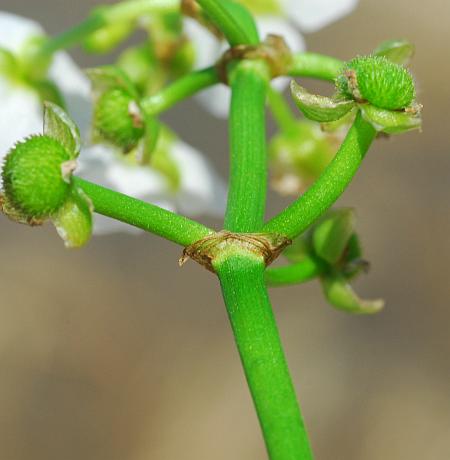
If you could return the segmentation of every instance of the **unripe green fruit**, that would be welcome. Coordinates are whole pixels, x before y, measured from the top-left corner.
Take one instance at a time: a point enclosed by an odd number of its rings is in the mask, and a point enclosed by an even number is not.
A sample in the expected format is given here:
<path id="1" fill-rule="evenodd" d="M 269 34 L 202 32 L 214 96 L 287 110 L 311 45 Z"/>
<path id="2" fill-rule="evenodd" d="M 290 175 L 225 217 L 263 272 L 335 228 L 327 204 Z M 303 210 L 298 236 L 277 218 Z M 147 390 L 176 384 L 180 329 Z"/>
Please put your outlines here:
<path id="1" fill-rule="evenodd" d="M 124 89 L 117 88 L 104 92 L 97 102 L 95 116 L 95 127 L 104 139 L 121 148 L 128 151 L 135 147 L 144 134 L 144 128 L 139 109 L 133 98 Z"/>
<path id="2" fill-rule="evenodd" d="M 376 56 L 365 56 L 356 58 L 347 63 L 342 73 L 336 80 L 336 86 L 340 93 L 348 97 L 365 100 L 377 107 L 389 110 L 397 110 L 406 108 L 412 103 L 415 97 L 415 91 L 413 79 L 408 70 L 401 66 L 390 61 L 384 57 Z"/>
<path id="3" fill-rule="evenodd" d="M 62 167 L 64 163 L 71 159 L 69 154 L 61 144 L 53 138 L 45 135 L 31 137 L 12 148 L 6 157 L 2 173 L 3 185 L 5 196 L 15 209 L 30 218 L 41 218 L 49 216 L 61 207 L 68 195 L 70 188 L 70 184 L 64 180 Z"/>

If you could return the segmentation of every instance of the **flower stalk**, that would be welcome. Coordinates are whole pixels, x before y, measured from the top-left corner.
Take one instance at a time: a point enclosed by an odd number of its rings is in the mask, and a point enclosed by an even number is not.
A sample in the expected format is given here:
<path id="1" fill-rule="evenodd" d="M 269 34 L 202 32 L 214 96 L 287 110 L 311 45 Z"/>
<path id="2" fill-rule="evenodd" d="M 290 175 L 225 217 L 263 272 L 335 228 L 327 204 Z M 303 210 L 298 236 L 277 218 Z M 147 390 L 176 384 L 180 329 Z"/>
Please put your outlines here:
<path id="1" fill-rule="evenodd" d="M 214 231 L 197 222 L 149 203 L 144 202 L 126 195 L 92 183 L 77 177 L 73 177 L 73 182 L 86 193 L 92 202 L 95 212 L 100 214 L 123 222 L 157 235 L 174 242 L 182 246 L 187 246 L 203 238 Z"/>
<path id="2" fill-rule="evenodd" d="M 328 209 L 329 209 L 344 191 L 351 181 L 358 169 L 376 135 L 376 131 L 371 124 L 365 121 L 359 111 L 354 122 L 335 157 L 315 183 L 301 196 L 278 215 L 271 219 L 264 225 L 263 230 L 269 232 L 278 232 L 290 238 L 294 238 L 302 233 L 319 217 Z"/>
<path id="3" fill-rule="evenodd" d="M 89 15 L 87 19 L 68 30 L 56 36 L 47 38 L 42 44 L 38 51 L 38 55 L 51 55 L 57 51 L 69 48 L 78 44 L 91 34 L 103 27 L 118 21 L 130 21 L 144 14 L 159 12 L 158 13 L 177 11 L 180 9 L 180 0 L 128 0 L 96 10 Z"/>

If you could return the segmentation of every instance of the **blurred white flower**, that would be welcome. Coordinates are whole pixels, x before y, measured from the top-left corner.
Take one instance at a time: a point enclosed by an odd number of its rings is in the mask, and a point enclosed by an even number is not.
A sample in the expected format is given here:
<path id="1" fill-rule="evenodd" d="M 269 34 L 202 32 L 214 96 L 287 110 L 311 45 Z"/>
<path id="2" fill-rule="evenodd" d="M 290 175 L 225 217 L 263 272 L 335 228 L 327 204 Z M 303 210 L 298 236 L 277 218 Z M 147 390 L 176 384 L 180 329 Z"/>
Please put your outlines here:
<path id="1" fill-rule="evenodd" d="M 290 48 L 293 52 L 300 52 L 306 50 L 302 32 L 314 32 L 349 13 L 355 8 L 358 0 L 270 0 L 263 2 L 259 0 L 244 0 L 240 2 L 245 4 L 255 15 L 259 32 L 262 39 L 269 34 L 282 35 Z M 185 32 L 192 42 L 196 50 L 196 68 L 202 68 L 213 65 L 227 48 L 226 43 L 217 39 L 212 33 L 192 19 L 186 17 L 185 24 Z M 230 89 L 225 85 L 218 85 L 204 91 L 198 95 L 197 99 L 203 107 L 219 118 L 227 118 L 230 102 Z M 281 77 L 274 80 L 274 87 L 281 91 L 286 87 L 289 79 Z"/>
<path id="2" fill-rule="evenodd" d="M 163 174 L 147 166 L 143 167 L 128 163 L 106 146 L 88 146 L 83 148 L 79 160 L 79 170 L 80 176 L 134 197 L 154 203 L 168 209 L 190 215 L 209 214 L 218 216 L 223 214 L 226 202 L 226 188 L 224 183 L 201 154 L 187 144 L 177 140 L 175 140 L 169 153 L 180 174 L 180 184 L 176 191 L 171 188 L 169 181 Z M 0 68 L 0 159 L 4 157 L 14 143 L 31 134 L 42 132 L 42 104 L 39 94 L 31 85 L 24 81 L 17 81 L 2 73 Z M 83 73 L 66 53 L 57 53 L 49 69 L 48 77 L 57 86 L 64 98 L 68 112 L 79 127 L 83 137 L 89 135 L 90 122 L 92 109 L 90 98 L 90 83 Z M 20 57 L 24 44 L 31 38 L 44 35 L 40 25 L 26 18 L 0 11 L 0 47 Z M 95 222 L 94 233 L 105 233 L 133 228 L 106 218 L 100 218 Z"/>

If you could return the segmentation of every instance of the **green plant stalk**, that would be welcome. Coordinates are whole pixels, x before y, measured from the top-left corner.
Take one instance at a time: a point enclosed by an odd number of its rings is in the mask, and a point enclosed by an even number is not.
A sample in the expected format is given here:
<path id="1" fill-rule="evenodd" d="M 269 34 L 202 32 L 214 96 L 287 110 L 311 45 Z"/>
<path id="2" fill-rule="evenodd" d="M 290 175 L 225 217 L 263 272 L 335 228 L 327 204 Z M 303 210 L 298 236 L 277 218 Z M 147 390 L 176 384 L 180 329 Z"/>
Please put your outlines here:
<path id="1" fill-rule="evenodd" d="M 265 279 L 268 286 L 275 287 L 279 287 L 289 285 L 300 284 L 311 280 L 321 275 L 323 268 L 320 263 L 312 257 L 306 257 L 303 260 L 294 264 L 278 267 L 268 268 L 265 273 Z"/>
<path id="2" fill-rule="evenodd" d="M 218 274 L 231 325 L 261 426 L 270 460 L 312 460 L 312 454 L 286 361 L 264 280 L 265 267 L 262 259 L 252 254 L 234 253 L 223 257 L 216 261 L 215 268 Z"/>
<path id="3" fill-rule="evenodd" d="M 157 93 L 142 99 L 140 104 L 142 109 L 147 115 L 152 116 L 167 110 L 179 102 L 193 95 L 198 92 L 219 82 L 218 74 L 215 67 L 208 68 L 193 72 L 180 78 Z"/>
<path id="4" fill-rule="evenodd" d="M 264 218 L 266 197 L 267 169 L 266 139 L 265 128 L 265 102 L 268 83 L 268 71 L 265 63 L 260 61 L 241 61 L 232 72 L 230 76 L 232 93 L 229 130 L 231 151 L 230 160 L 230 183 L 224 229 L 236 232 L 256 232 L 262 227 Z"/>
<path id="5" fill-rule="evenodd" d="M 371 144 L 376 136 L 376 132 L 372 125 L 364 120 L 358 111 L 354 122 L 335 157 L 313 185 L 301 196 L 277 216 L 268 221 L 263 227 L 263 231 L 268 232 L 280 233 L 290 238 L 294 238 L 302 233 L 319 217 L 334 204 L 352 180 Z"/>
<path id="6" fill-rule="evenodd" d="M 197 0 L 197 3 L 202 7 L 204 11 L 210 19 L 224 35 L 231 46 L 243 44 L 257 44 L 259 40 L 257 34 L 254 30 L 254 24 L 252 18 L 241 4 L 234 5 L 227 0 L 222 1 L 218 0 Z M 233 5 L 233 10 L 228 6 Z"/>
<path id="7" fill-rule="evenodd" d="M 101 28 L 117 21 L 129 21 L 138 17 L 143 14 L 154 12 L 163 12 L 178 11 L 180 8 L 180 0 L 128 0 L 99 9 L 93 12 L 82 22 L 70 29 L 56 36 L 47 38 L 37 51 L 37 55 L 51 55 L 59 50 L 69 48 L 78 44 L 91 34 Z"/>
<path id="8" fill-rule="evenodd" d="M 293 55 L 291 63 L 288 69 L 288 75 L 295 77 L 309 77 L 333 82 L 341 71 L 344 65 L 344 62 L 338 59 L 316 53 L 308 52 L 301 52 Z"/>
<path id="9" fill-rule="evenodd" d="M 92 201 L 96 213 L 121 221 L 162 237 L 183 246 L 187 246 L 214 232 L 213 230 L 206 227 L 201 224 L 182 216 L 159 207 L 106 188 L 89 182 L 77 177 L 73 177 L 73 181 L 74 185 L 80 187 Z"/>
<path id="10" fill-rule="evenodd" d="M 298 128 L 298 121 L 294 114 L 291 110 L 288 104 L 281 93 L 273 88 L 269 87 L 267 95 L 268 95 L 268 104 L 274 119 L 280 131 L 287 133 L 295 132 Z"/>

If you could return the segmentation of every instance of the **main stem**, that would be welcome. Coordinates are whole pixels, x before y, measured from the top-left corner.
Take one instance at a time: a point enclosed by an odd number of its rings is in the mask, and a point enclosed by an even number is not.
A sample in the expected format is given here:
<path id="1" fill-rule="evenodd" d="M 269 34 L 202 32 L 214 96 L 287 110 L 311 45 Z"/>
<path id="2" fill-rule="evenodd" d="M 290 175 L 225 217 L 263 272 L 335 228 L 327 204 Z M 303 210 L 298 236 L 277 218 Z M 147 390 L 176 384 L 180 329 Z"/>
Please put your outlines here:
<path id="1" fill-rule="evenodd" d="M 234 254 L 217 263 L 216 268 L 220 281 L 223 295 L 238 349 L 261 426 L 270 460 L 312 460 L 312 454 L 287 365 L 264 279 L 264 262 L 253 255 Z"/>
<path id="2" fill-rule="evenodd" d="M 259 419 L 270 460 L 312 460 L 312 455 L 274 317 L 267 292 L 264 277 L 265 265 L 263 259 L 239 246 L 223 251 L 213 263 L 219 278 L 225 303 L 249 387 Z M 260 232 L 263 222 L 266 196 L 267 168 L 265 125 L 265 105 L 268 77 L 267 67 L 263 61 L 241 61 L 230 73 L 232 96 L 230 120 L 231 160 L 230 188 L 224 228 L 235 232 Z"/>

